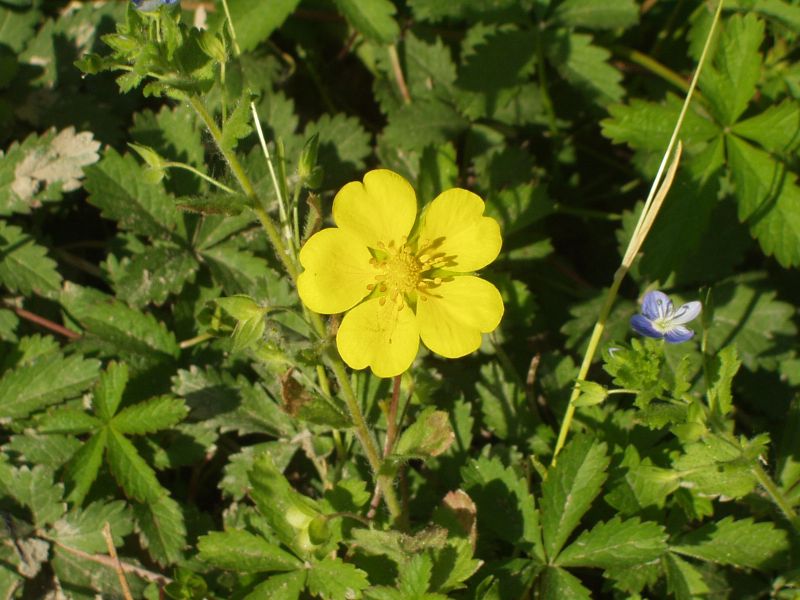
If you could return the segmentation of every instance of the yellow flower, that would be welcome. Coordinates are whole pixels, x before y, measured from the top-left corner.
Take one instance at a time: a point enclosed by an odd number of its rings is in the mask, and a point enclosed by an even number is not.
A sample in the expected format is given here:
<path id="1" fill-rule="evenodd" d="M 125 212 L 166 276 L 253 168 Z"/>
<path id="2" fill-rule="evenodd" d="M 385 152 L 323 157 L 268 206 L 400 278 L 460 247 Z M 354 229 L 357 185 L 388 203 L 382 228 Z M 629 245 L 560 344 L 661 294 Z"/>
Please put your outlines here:
<path id="1" fill-rule="evenodd" d="M 339 191 L 333 202 L 333 216 L 337 227 L 325 229 L 312 236 L 301 249 L 299 256 L 303 270 L 297 282 L 301 299 L 311 310 L 323 314 L 346 313 L 336 336 L 338 350 L 346 363 L 354 369 L 370 368 L 379 377 L 392 377 L 408 369 L 416 356 L 420 340 L 433 352 L 449 358 L 461 357 L 474 351 L 481 345 L 481 334 L 493 331 L 499 323 L 505 309 L 499 291 L 490 283 L 471 274 L 494 260 L 500 251 L 502 241 L 498 222 L 484 215 L 484 201 L 472 192 L 457 188 L 447 190 L 435 198 L 417 220 L 417 202 L 414 190 L 404 178 L 390 170 L 373 170 L 364 175 L 363 182 L 350 182 Z"/>

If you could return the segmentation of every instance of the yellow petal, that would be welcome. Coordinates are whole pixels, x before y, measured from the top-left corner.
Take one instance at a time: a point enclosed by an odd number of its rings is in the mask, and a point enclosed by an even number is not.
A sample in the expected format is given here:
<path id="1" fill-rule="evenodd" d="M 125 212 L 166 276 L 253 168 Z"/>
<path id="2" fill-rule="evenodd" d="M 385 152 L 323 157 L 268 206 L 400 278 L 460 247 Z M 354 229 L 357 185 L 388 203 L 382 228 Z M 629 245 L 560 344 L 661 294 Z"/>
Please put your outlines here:
<path id="1" fill-rule="evenodd" d="M 485 206 L 483 200 L 475 194 L 464 189 L 454 188 L 443 192 L 433 200 L 424 213 L 418 244 L 420 254 L 426 254 L 426 247 L 432 247 L 428 254 L 443 254 L 448 258 L 442 267 L 457 272 L 469 272 L 482 268 L 494 260 L 499 253 L 502 243 L 499 225 L 493 218 L 483 216 Z"/>
<path id="2" fill-rule="evenodd" d="M 417 306 L 417 319 L 422 340 L 426 346 L 436 353 L 449 358 L 461 357 L 478 349 L 481 343 L 481 333 L 491 332 L 498 326 L 504 311 L 503 301 L 497 288 L 489 282 L 474 276 L 458 276 L 430 290 L 428 294 L 420 294 Z"/>
<path id="3" fill-rule="evenodd" d="M 386 378 L 399 375 L 409 368 L 417 354 L 419 343 L 419 331 L 413 311 L 405 304 L 399 311 L 397 304 L 385 298 L 372 298 L 355 307 L 346 314 L 337 332 L 337 346 L 340 354 L 346 363 L 353 369 L 371 368 L 375 375 Z"/>
<path id="4" fill-rule="evenodd" d="M 297 283 L 298 292 L 304 304 L 313 311 L 324 314 L 333 314 L 342 312 L 352 307 L 370 292 L 366 285 L 375 283 L 376 270 L 370 263 L 372 256 L 366 246 L 353 236 L 337 228 L 327 228 L 313 235 L 305 244 L 299 254 L 301 264 L 305 270 L 300 274 Z"/>
<path id="5" fill-rule="evenodd" d="M 336 195 L 333 205 L 333 215 L 337 226 L 357 236 L 366 245 L 373 248 L 378 248 L 380 243 L 388 245 L 391 240 L 398 245 L 404 242 L 415 222 L 417 207 L 415 192 L 409 183 L 401 176 L 391 171 L 383 169 L 370 171 L 364 177 L 364 182 L 349 182 Z"/>

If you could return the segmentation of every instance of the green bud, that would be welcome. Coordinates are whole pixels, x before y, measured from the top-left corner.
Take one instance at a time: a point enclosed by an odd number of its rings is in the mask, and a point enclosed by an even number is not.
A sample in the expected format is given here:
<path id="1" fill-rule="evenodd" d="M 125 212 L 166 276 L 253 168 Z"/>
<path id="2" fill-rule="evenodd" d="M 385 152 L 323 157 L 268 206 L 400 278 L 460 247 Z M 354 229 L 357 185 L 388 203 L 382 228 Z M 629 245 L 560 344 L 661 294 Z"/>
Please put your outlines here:
<path id="1" fill-rule="evenodd" d="M 250 297 L 246 295 L 235 295 L 233 296 L 218 298 L 215 301 L 220 307 L 232 317 L 238 321 L 242 321 L 261 316 L 266 312 L 265 308 L 260 306 Z"/>
<path id="2" fill-rule="evenodd" d="M 329 519 L 324 515 L 317 515 L 309 524 L 308 528 L 309 540 L 316 545 L 321 545 L 327 542 L 330 537 Z"/>
<path id="3" fill-rule="evenodd" d="M 305 142 L 300 158 L 298 166 L 298 174 L 301 180 L 305 182 L 311 177 L 317 163 L 319 144 L 319 135 L 316 133 Z"/>
<path id="4" fill-rule="evenodd" d="M 141 43 L 134 37 L 122 34 L 107 34 L 102 36 L 102 41 L 114 50 L 123 54 L 129 54 L 137 50 Z"/>
<path id="5" fill-rule="evenodd" d="M 205 54 L 214 60 L 219 63 L 225 63 L 227 60 L 227 53 L 223 37 L 214 34 L 207 30 L 204 30 L 198 40 L 199 45 Z"/>

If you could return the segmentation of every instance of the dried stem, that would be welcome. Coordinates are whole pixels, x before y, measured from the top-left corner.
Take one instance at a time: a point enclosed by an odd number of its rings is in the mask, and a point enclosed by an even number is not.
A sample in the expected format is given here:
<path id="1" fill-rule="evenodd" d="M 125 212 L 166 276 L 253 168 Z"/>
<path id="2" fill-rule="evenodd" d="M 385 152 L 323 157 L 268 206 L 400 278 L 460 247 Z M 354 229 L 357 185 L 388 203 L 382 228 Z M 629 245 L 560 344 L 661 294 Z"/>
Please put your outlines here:
<path id="1" fill-rule="evenodd" d="M 116 551 L 109 521 L 105 523 L 102 533 L 106 543 L 109 554 L 114 564 L 115 571 L 116 571 L 125 600 L 133 600 L 124 572 Z"/>
<path id="2" fill-rule="evenodd" d="M 138 566 L 129 564 L 118 560 L 116 561 L 109 556 L 90 554 L 64 544 L 56 540 L 51 539 L 51 541 L 60 548 L 73 555 L 85 560 L 114 569 L 119 565 L 123 572 L 133 574 L 147 581 L 153 582 L 163 586 L 172 582 L 172 579 L 159 573 L 154 572 Z"/>
<path id="3" fill-rule="evenodd" d="M 81 334 L 39 315 L 33 313 L 6 301 L 5 305 L 21 318 L 34 323 L 61 335 L 71 340 L 79 339 Z"/>

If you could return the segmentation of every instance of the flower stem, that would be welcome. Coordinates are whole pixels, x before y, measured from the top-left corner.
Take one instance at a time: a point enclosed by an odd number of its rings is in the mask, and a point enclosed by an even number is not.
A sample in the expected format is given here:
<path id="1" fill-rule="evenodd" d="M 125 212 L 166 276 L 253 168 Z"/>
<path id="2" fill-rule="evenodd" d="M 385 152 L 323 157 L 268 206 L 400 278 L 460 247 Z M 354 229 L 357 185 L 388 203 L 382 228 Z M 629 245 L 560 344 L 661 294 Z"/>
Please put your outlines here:
<path id="1" fill-rule="evenodd" d="M 752 468 L 752 472 L 758 482 L 767 493 L 771 499 L 782 512 L 789 522 L 796 533 L 800 533 L 800 522 L 797 514 L 793 507 L 784 496 L 778 487 L 766 472 L 760 464 L 756 463 Z"/>
<path id="2" fill-rule="evenodd" d="M 698 64 L 690 84 L 679 116 L 639 219 L 622 260 L 607 294 L 591 336 L 562 422 L 550 466 L 556 465 L 558 455 L 565 443 L 576 409 L 574 403 L 580 394 L 578 381 L 584 380 L 595 354 L 605 327 L 605 323 L 615 300 L 621 283 L 627 273 L 647 236 L 672 184 L 680 157 L 681 147 L 678 136 L 701 71 L 708 55 L 714 33 L 719 20 L 724 0 L 719 0 Z"/>
<path id="3" fill-rule="evenodd" d="M 222 145 L 222 132 L 202 101 L 197 96 L 189 96 L 188 101 L 205 125 L 226 161 L 244 193 L 251 199 L 255 201 L 253 209 L 264 229 L 279 258 L 288 274 L 296 281 L 298 274 L 297 269 L 283 242 L 276 226 L 262 205 L 253 185 L 234 152 Z"/>
<path id="4" fill-rule="evenodd" d="M 647 70 L 675 86 L 685 93 L 688 92 L 690 83 L 680 75 L 648 55 L 636 50 L 621 46 L 615 46 L 614 52 L 629 61 Z"/>
<path id="5" fill-rule="evenodd" d="M 367 426 L 344 365 L 340 358 L 333 352 L 329 352 L 330 366 L 336 376 L 355 426 L 355 433 L 363 447 L 370 466 L 374 472 L 390 513 L 393 519 L 399 518 L 401 514 L 401 508 L 390 480 L 386 484 L 386 478 L 380 475 L 382 461 L 378 451 L 378 447 Z"/>
<path id="6" fill-rule="evenodd" d="M 404 104 L 411 104 L 411 97 L 407 86 L 398 54 L 396 45 L 394 43 L 388 47 L 388 53 L 393 73 Z"/>

